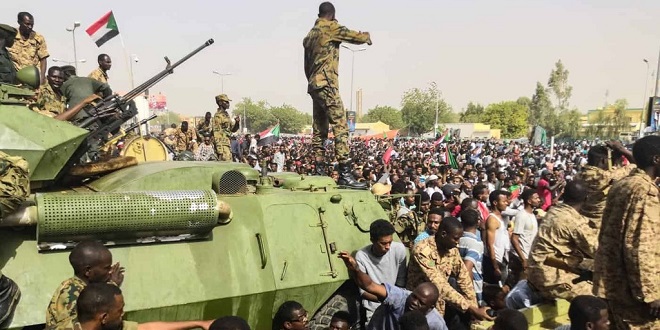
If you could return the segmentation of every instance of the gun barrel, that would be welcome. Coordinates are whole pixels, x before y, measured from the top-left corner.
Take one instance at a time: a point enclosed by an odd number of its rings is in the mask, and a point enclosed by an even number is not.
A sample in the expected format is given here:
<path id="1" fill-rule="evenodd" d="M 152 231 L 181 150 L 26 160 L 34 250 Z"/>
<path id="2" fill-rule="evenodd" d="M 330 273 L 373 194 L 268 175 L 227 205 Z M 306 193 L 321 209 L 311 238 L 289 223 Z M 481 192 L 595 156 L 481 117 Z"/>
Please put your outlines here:
<path id="1" fill-rule="evenodd" d="M 173 64 L 169 65 L 163 70 L 150 79 L 140 85 L 127 93 L 121 98 L 124 103 L 133 99 L 145 91 L 159 82 L 167 76 L 173 73 L 173 69 L 177 67 L 202 50 L 207 47 L 214 43 L 214 39 L 209 39 L 202 45 Z"/>

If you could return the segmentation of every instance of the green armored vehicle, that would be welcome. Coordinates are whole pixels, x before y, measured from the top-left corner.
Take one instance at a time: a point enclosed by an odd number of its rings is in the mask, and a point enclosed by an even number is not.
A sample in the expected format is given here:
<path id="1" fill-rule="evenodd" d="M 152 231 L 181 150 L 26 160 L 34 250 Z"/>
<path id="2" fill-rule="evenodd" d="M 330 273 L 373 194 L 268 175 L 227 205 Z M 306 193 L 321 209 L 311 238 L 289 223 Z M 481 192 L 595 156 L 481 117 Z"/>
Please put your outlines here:
<path id="1" fill-rule="evenodd" d="M 126 303 L 126 319 L 140 322 L 209 319 L 225 315 L 237 315 L 245 318 L 254 329 L 269 329 L 275 309 L 285 300 L 298 300 L 310 311 L 329 312 L 337 307 L 345 307 L 347 292 L 353 292 L 343 262 L 335 256 L 339 250 L 355 251 L 369 243 L 368 227 L 375 219 L 386 218 L 386 214 L 369 191 L 339 189 L 332 179 L 325 177 L 308 177 L 287 173 L 266 177 L 244 164 L 216 162 L 148 162 L 80 174 L 81 160 L 93 144 L 109 140 L 125 122 L 133 117 L 129 97 L 113 97 L 87 109 L 88 119 L 78 123 L 63 122 L 28 110 L 26 102 L 33 92 L 16 86 L 0 85 L 0 151 L 25 158 L 29 163 L 32 194 L 21 208 L 0 218 L 0 269 L 19 285 L 21 296 L 13 317 L 0 328 L 18 328 L 45 323 L 47 306 L 57 286 L 73 274 L 68 258 L 69 251 L 78 241 L 90 239 L 101 240 L 110 247 L 114 259 L 127 269 L 123 287 Z M 141 87 L 149 87 L 161 80 L 182 62 L 210 44 L 211 40 L 196 51 L 166 69 Z"/>

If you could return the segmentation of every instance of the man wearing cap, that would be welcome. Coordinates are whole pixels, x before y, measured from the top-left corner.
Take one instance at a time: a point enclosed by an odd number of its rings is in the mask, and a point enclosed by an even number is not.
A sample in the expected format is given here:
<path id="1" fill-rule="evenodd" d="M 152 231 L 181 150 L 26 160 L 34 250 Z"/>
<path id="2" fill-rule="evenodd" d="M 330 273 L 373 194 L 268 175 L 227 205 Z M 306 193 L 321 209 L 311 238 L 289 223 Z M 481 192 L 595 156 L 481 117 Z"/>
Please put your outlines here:
<path id="1" fill-rule="evenodd" d="M 13 45 L 17 31 L 16 29 L 10 26 L 4 24 L 0 24 L 0 83 L 5 83 L 14 84 L 16 81 L 16 69 L 13 63 L 9 52 L 7 48 L 9 48 Z"/>
<path id="2" fill-rule="evenodd" d="M 33 30 L 34 20 L 33 16 L 27 12 L 20 12 L 17 16 L 19 26 L 18 30 L 20 33 L 16 34 L 15 41 L 12 46 L 8 49 L 14 64 L 17 70 L 32 65 L 40 69 L 40 79 L 42 83 L 46 81 L 46 77 L 47 59 L 49 55 L 44 37 Z"/>
<path id="3" fill-rule="evenodd" d="M 313 134 L 312 143 L 316 158 L 315 162 L 322 162 L 324 157 L 324 143 L 328 136 L 329 124 L 333 127 L 335 154 L 338 158 L 340 175 L 339 184 L 353 188 L 364 189 L 367 184 L 357 182 L 351 173 L 351 168 L 349 160 L 348 133 L 347 121 L 343 105 L 339 95 L 338 80 L 339 47 L 342 42 L 356 44 L 372 44 L 369 33 L 353 31 L 339 24 L 335 18 L 335 7 L 329 2 L 323 2 L 319 7 L 319 14 L 314 26 L 303 40 L 304 52 L 304 66 L 306 77 L 308 81 L 308 91 L 313 101 Z"/>
<path id="4" fill-rule="evenodd" d="M 218 160 L 223 161 L 231 161 L 232 157 L 230 145 L 231 145 L 230 135 L 238 130 L 240 123 L 240 119 L 238 115 L 233 119 L 229 117 L 227 110 L 229 107 L 231 101 L 226 94 L 220 94 L 214 98 L 218 107 L 218 108 L 213 118 L 213 134 Z"/>

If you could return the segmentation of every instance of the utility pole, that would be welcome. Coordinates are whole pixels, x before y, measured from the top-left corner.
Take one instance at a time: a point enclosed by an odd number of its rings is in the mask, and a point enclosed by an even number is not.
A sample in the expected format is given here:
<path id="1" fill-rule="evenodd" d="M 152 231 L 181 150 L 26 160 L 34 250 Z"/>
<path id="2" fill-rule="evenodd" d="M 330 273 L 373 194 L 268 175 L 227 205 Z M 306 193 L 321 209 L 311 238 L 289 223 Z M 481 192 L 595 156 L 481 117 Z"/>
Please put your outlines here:
<path id="1" fill-rule="evenodd" d="M 649 63 L 647 59 L 643 59 L 643 61 L 646 65 L 647 68 L 645 78 L 645 83 L 644 92 L 641 115 L 639 126 L 640 131 L 639 132 L 639 138 L 643 137 L 643 132 L 645 128 L 645 117 L 648 99 L 647 97 L 648 89 L 648 79 L 649 75 L 650 67 Z"/>
<path id="2" fill-rule="evenodd" d="M 659 50 L 657 67 L 656 72 L 656 78 L 655 91 L 654 96 L 660 96 L 660 50 Z"/>
<path id="3" fill-rule="evenodd" d="M 364 51 L 367 49 L 365 48 L 354 49 L 347 47 L 349 46 L 342 45 L 342 47 L 351 51 L 352 52 L 352 56 L 351 81 L 351 88 L 350 107 L 349 107 L 351 112 L 352 111 L 353 101 L 353 95 L 354 91 L 353 88 L 354 68 L 355 53 L 358 52 Z"/>

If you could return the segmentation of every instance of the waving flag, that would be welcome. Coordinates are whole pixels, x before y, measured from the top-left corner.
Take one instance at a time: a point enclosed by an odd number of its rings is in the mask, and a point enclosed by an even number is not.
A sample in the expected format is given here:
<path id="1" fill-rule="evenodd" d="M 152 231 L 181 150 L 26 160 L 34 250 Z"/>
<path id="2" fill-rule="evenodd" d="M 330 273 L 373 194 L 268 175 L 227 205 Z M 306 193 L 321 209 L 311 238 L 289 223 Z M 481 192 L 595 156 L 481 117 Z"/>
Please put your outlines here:
<path id="1" fill-rule="evenodd" d="M 458 169 L 458 164 L 454 156 L 449 149 L 448 147 L 446 150 L 445 158 L 450 166 L 454 169 Z"/>
<path id="2" fill-rule="evenodd" d="M 393 151 L 393 147 L 389 147 L 385 152 L 383 155 L 382 160 L 383 158 L 383 163 L 387 165 L 390 161 Z"/>
<path id="3" fill-rule="evenodd" d="M 258 143 L 259 146 L 270 145 L 274 144 L 279 138 L 280 134 L 280 124 L 278 124 L 274 126 L 259 133 L 260 139 Z"/>
<path id="4" fill-rule="evenodd" d="M 93 39 L 98 47 L 102 46 L 106 42 L 119 35 L 119 30 L 112 11 L 110 11 L 101 17 L 101 18 L 86 29 L 87 34 Z"/>
<path id="5" fill-rule="evenodd" d="M 449 130 L 450 129 L 446 129 L 443 133 L 443 135 L 438 138 L 433 144 L 435 146 L 436 146 L 441 143 L 450 141 Z"/>

